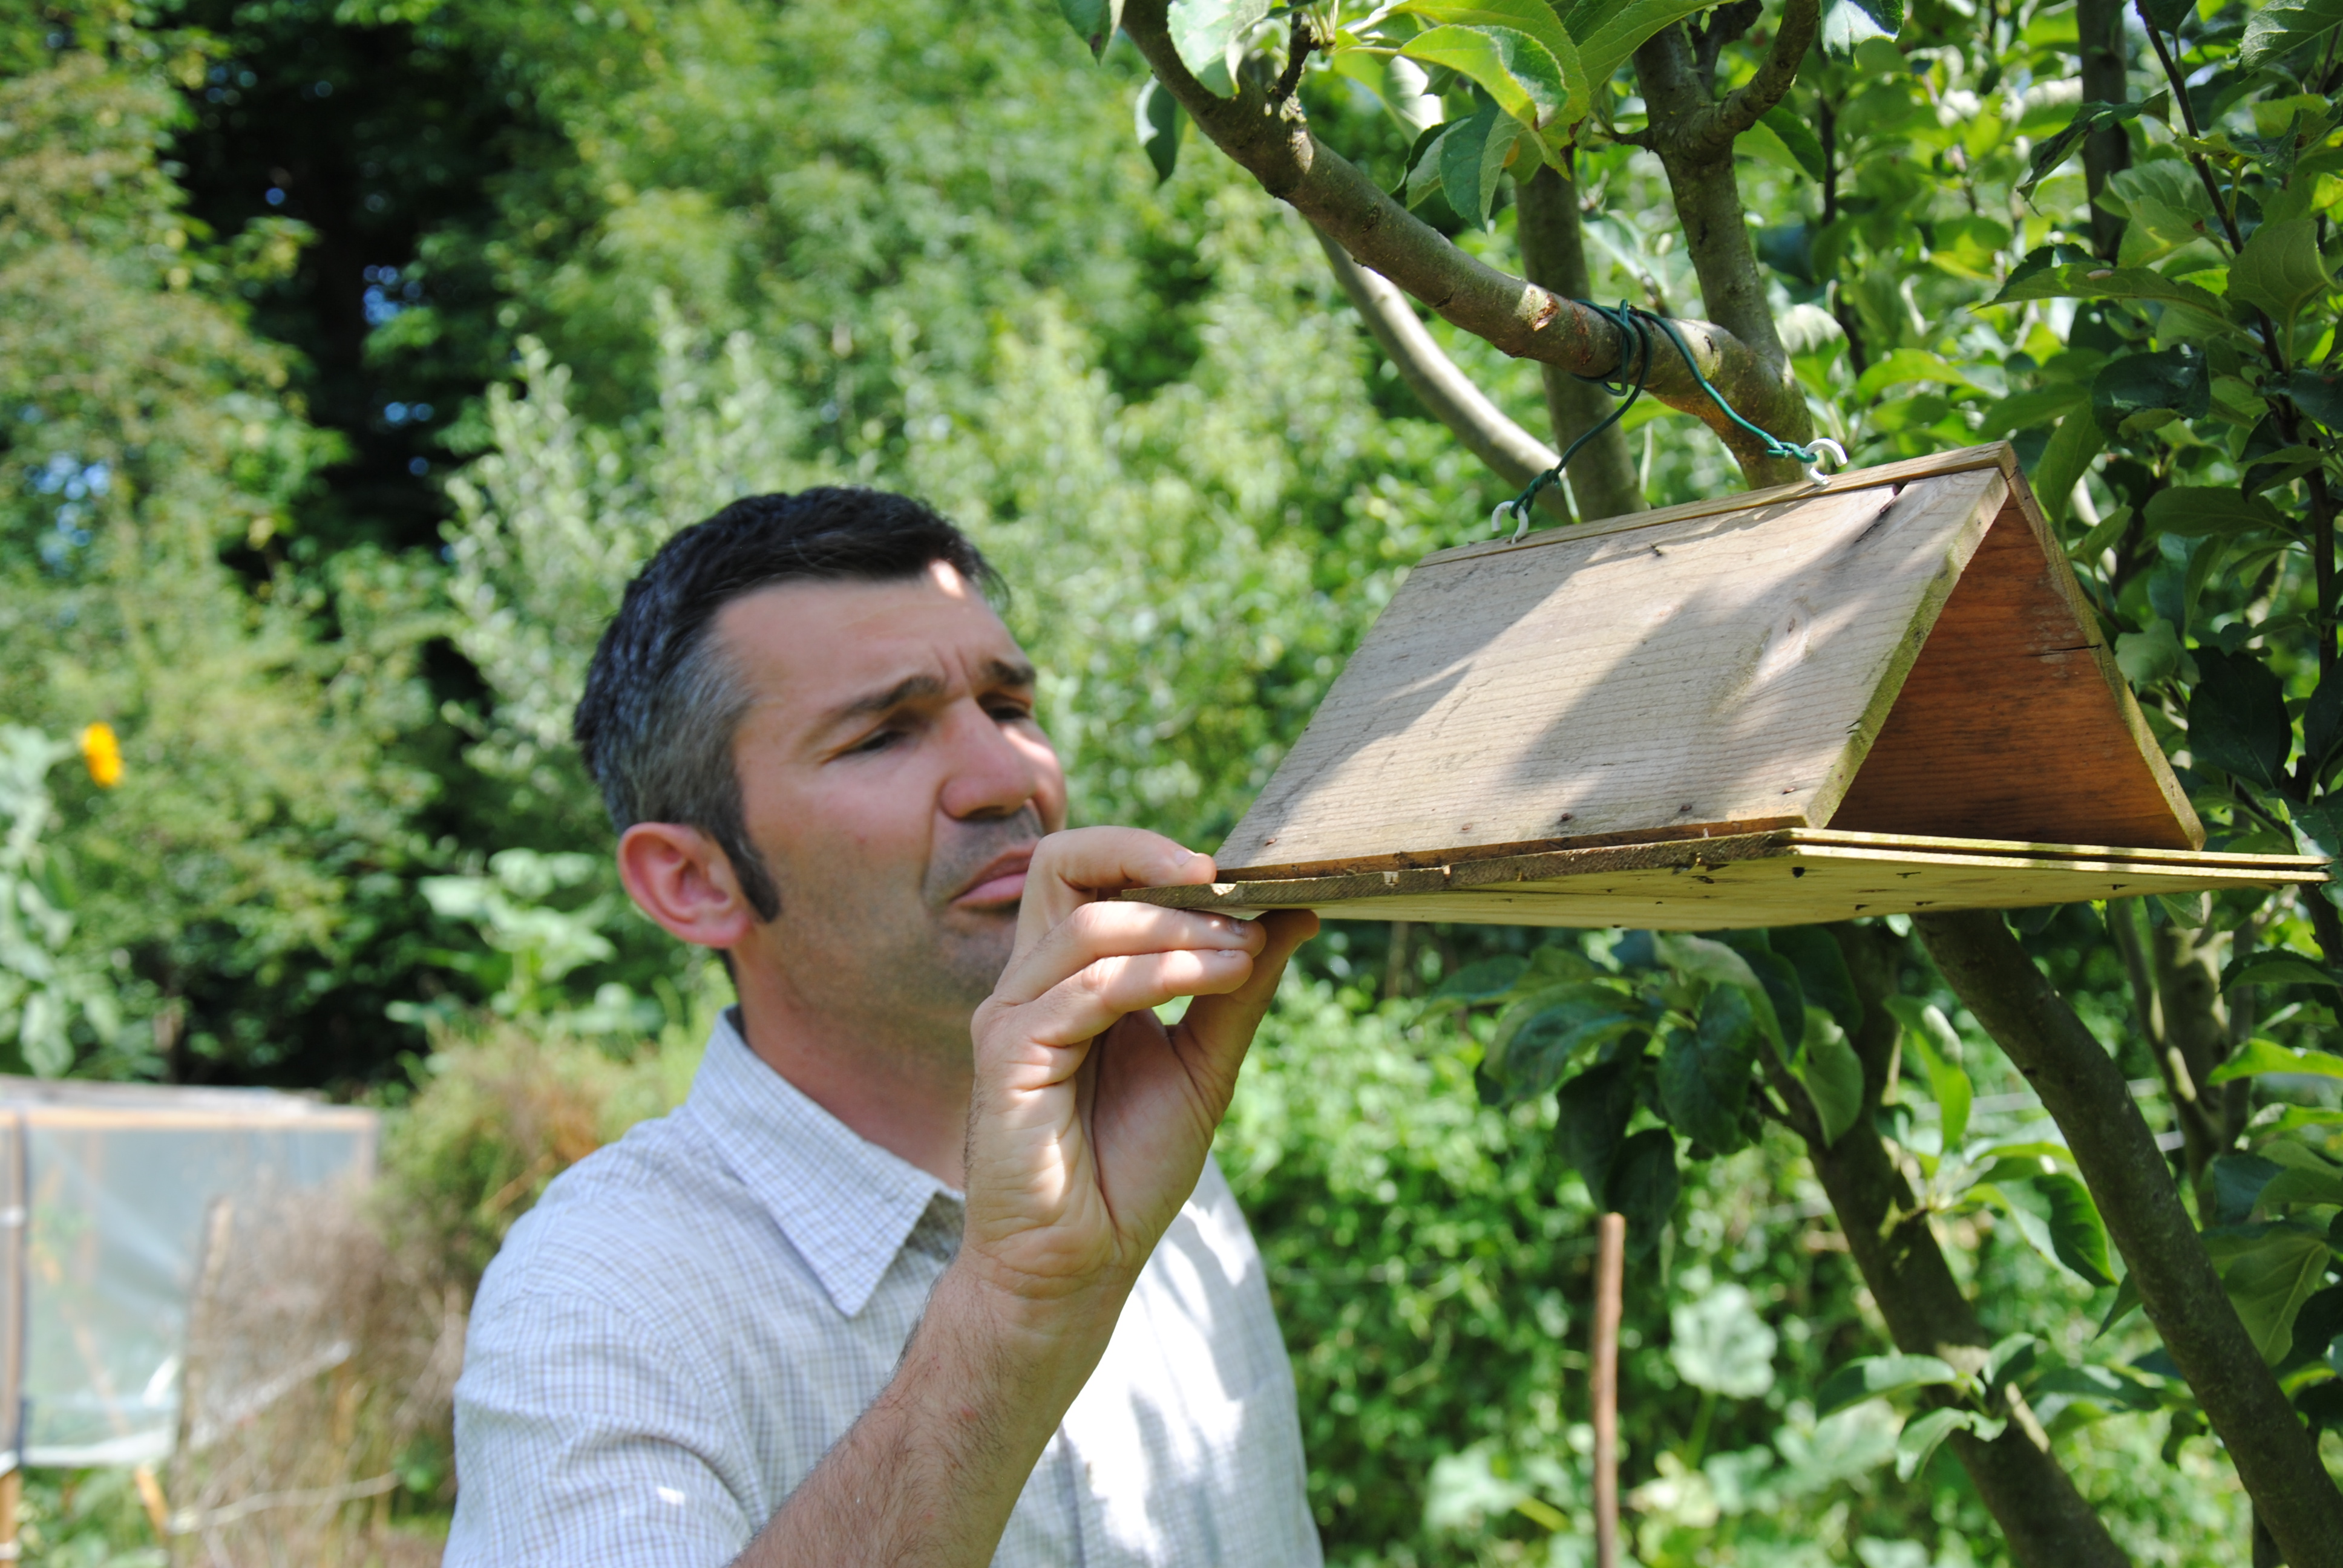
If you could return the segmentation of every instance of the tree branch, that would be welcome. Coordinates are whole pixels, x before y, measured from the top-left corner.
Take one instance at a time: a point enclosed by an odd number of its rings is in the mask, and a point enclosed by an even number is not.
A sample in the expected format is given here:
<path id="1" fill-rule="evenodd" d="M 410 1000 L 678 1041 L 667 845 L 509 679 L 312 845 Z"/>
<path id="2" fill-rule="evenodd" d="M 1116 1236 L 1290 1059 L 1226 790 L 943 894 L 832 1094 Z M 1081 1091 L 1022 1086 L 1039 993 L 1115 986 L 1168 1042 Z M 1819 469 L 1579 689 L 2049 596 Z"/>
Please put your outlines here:
<path id="1" fill-rule="evenodd" d="M 1865 1019 L 1851 1040 L 1864 1067 L 1864 1111 L 1833 1145 L 1808 1133 L 1808 1153 L 1858 1269 L 1900 1351 L 1938 1356 L 1976 1372 L 1992 1342 L 1955 1278 L 1924 1215 L 1915 1214 L 1916 1198 L 1875 1130 L 1873 1115 L 1881 1102 L 1897 1039 L 1897 1027 L 1883 1002 L 1896 992 L 1896 950 L 1883 928 L 1842 924 L 1830 927 L 1865 1005 Z M 2011 1556 L 2025 1568 L 2117 1568 L 2127 1561 L 2056 1458 L 2014 1422 L 1990 1443 L 1957 1432 L 1950 1445 L 2009 1543 Z"/>
<path id="2" fill-rule="evenodd" d="M 1272 196 L 1289 203 L 1364 265 L 1396 284 L 1449 321 L 1511 355 L 1597 377 L 1613 374 L 1621 361 L 1617 335 L 1606 317 L 1472 258 L 1394 201 L 1361 170 L 1315 139 L 1296 96 L 1275 106 L 1253 85 L 1240 82 L 1236 96 L 1223 100 L 1202 85 L 1177 55 L 1167 29 L 1168 0 L 1131 0 L 1123 15 L 1123 30 L 1204 136 L 1246 170 Z M 1700 370 L 1737 411 L 1761 427 L 1798 440 L 1811 428 L 1803 397 L 1770 360 L 1718 326 L 1683 320 L 1675 324 Z M 1703 421 L 1725 441 L 1753 486 L 1796 480 L 1796 467 L 1767 457 L 1764 447 L 1711 404 L 1681 358 L 1663 345 L 1651 367 L 1647 394 Z"/>
<path id="3" fill-rule="evenodd" d="M 1584 254 L 1577 186 L 1552 166 L 1543 167 L 1517 184 L 1516 230 L 1527 277 L 1562 297 L 1590 297 L 1592 286 Z M 1648 504 L 1624 431 L 1614 424 L 1578 450 L 1567 477 L 1574 501 L 1586 519 L 1622 516 L 1645 509 Z M 1564 447 L 1609 416 L 1614 399 L 1598 386 L 1583 380 L 1556 365 L 1541 365 L 1551 425 L 1556 443 Z"/>
<path id="4" fill-rule="evenodd" d="M 1915 916 L 1928 950 L 1954 990 L 2025 1075 L 2059 1127 L 2137 1288 L 2144 1309 L 2226 1447 L 2260 1518 L 2295 1568 L 2343 1568 L 2343 1497 L 2322 1465 L 2316 1445 L 2247 1334 L 2183 1205 L 2167 1166 L 2116 1063 L 2026 955 L 1996 911 L 1969 911 Z"/>
<path id="5" fill-rule="evenodd" d="M 1556 462 L 1558 456 L 1497 407 L 1447 356 L 1417 317 L 1408 299 L 1391 282 L 1362 266 L 1314 225 L 1311 231 L 1323 249 L 1336 278 L 1404 381 L 1426 408 L 1506 485 L 1518 490 Z M 1536 504 L 1562 522 L 1572 520 L 1566 501 L 1555 487 L 1541 490 Z"/>
<path id="6" fill-rule="evenodd" d="M 1784 100 L 1795 80 L 1798 67 L 1818 32 L 1821 0 L 1788 0 L 1767 53 L 1752 79 L 1729 94 L 1723 103 L 1681 117 L 1658 134 L 1663 154 L 1697 160 L 1729 153 L 1735 138 L 1756 124 L 1765 113 Z M 1695 58 L 1695 74 L 1706 91 L 1708 73 L 1700 71 Z"/>

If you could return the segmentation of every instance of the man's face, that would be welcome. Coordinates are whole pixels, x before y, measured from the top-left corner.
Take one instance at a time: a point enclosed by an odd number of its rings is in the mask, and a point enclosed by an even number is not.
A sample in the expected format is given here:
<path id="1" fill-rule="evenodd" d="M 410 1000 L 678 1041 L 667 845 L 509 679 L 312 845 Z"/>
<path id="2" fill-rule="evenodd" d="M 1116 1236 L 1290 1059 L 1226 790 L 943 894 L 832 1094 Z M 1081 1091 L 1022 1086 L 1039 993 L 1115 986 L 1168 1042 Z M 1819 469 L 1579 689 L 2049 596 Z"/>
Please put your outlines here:
<path id="1" fill-rule="evenodd" d="M 937 1044 L 965 1051 L 970 1013 L 990 991 L 1010 956 L 1027 863 L 1038 838 L 1064 825 L 1063 770 L 1033 717 L 1033 669 L 976 587 L 938 562 L 922 577 L 894 581 L 820 581 L 780 584 L 733 600 L 718 615 L 713 632 L 756 697 L 733 745 L 748 835 L 762 852 L 780 894 L 781 913 L 733 950 L 734 962 L 769 966 L 799 1006 L 866 1033 L 870 1047 Z"/>

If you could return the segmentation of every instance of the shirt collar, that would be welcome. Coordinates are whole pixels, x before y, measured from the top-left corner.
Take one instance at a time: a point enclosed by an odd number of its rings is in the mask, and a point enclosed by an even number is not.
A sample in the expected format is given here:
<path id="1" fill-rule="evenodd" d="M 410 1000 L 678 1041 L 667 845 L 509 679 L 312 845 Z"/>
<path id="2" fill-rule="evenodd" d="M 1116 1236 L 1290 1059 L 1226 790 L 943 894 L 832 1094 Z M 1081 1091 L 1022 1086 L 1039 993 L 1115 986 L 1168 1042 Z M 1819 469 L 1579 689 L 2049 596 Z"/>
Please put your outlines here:
<path id="1" fill-rule="evenodd" d="M 766 1209 L 816 1275 L 839 1312 L 850 1319 L 859 1313 L 935 1198 L 960 1198 L 936 1178 L 856 1134 L 751 1051 L 739 1031 L 736 1009 L 727 1009 L 717 1023 L 689 1096 L 688 1109 L 713 1136 L 719 1154 Z"/>

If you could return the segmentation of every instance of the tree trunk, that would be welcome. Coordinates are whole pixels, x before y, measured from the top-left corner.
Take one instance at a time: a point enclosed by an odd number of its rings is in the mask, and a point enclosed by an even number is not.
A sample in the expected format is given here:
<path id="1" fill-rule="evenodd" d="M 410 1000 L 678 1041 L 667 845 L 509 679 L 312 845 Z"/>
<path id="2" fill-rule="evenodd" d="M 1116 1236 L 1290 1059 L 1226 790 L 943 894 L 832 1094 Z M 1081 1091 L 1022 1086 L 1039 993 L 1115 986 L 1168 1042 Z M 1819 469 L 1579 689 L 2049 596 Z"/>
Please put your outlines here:
<path id="1" fill-rule="evenodd" d="M 2079 33 L 2080 74 L 2085 102 L 2121 103 L 2127 99 L 2127 66 L 2123 0 L 2078 0 L 2077 15 Z M 2129 166 L 2128 133 L 2123 126 L 2114 126 L 2097 131 L 2085 137 L 2083 155 L 2095 246 L 2103 258 L 2113 262 L 2117 256 L 2124 226 L 2123 220 L 2096 205 L 2110 176 Z"/>
<path id="2" fill-rule="evenodd" d="M 1579 195 L 1575 185 L 1548 165 L 1517 186 L 1517 230 L 1527 279 L 1565 298 L 1588 298 L 1593 291 L 1584 250 Z M 1565 476 L 1582 521 L 1628 515 L 1648 507 L 1624 432 L 1614 424 L 1577 451 Z M 1555 445 L 1564 449 L 1608 415 L 1615 400 L 1603 388 L 1551 362 L 1540 365 Z"/>
<path id="3" fill-rule="evenodd" d="M 1991 1342 L 1946 1263 L 1926 1217 L 1914 1213 L 1915 1197 L 1873 1128 L 1872 1117 L 1885 1092 L 1897 1027 L 1882 1004 L 1896 989 L 1891 954 L 1877 929 L 1839 924 L 1830 928 L 1849 964 L 1866 1013 L 1853 1041 L 1865 1067 L 1865 1112 L 1833 1146 L 1810 1138 L 1808 1152 L 1858 1268 L 1899 1350 L 1936 1355 L 1975 1372 Z M 2058 1461 L 2038 1440 L 2038 1422 L 2016 1419 L 1991 1442 L 1957 1432 L 1947 1443 L 2001 1529 L 2016 1561 L 2028 1568 L 2111 1568 L 2128 1562 Z"/>
<path id="4" fill-rule="evenodd" d="M 2151 1322 L 2229 1454 L 2261 1521 L 2292 1568 L 2343 1568 L 2343 1498 L 2319 1460 L 2315 1438 L 2298 1419 L 2239 1319 L 2192 1223 L 2167 1164 L 2116 1063 L 2035 966 L 1996 911 L 1916 915 L 1926 948 L 1956 994 L 2025 1075 L 2064 1134 Z"/>

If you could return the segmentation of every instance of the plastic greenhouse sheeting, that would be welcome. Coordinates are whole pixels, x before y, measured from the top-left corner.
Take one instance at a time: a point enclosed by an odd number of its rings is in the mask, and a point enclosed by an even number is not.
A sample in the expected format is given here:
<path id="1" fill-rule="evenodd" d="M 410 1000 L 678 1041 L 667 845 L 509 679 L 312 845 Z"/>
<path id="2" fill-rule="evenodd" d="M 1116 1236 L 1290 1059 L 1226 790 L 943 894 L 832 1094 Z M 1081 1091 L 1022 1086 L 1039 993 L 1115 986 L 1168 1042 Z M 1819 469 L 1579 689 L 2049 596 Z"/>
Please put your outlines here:
<path id="1" fill-rule="evenodd" d="M 121 1465 L 155 1462 L 170 1454 L 179 1426 L 182 1359 L 190 1309 L 216 1206 L 366 1181 L 373 1176 L 377 1116 L 273 1091 L 53 1082 L 0 1076 L 0 1474 L 12 1467 Z"/>

